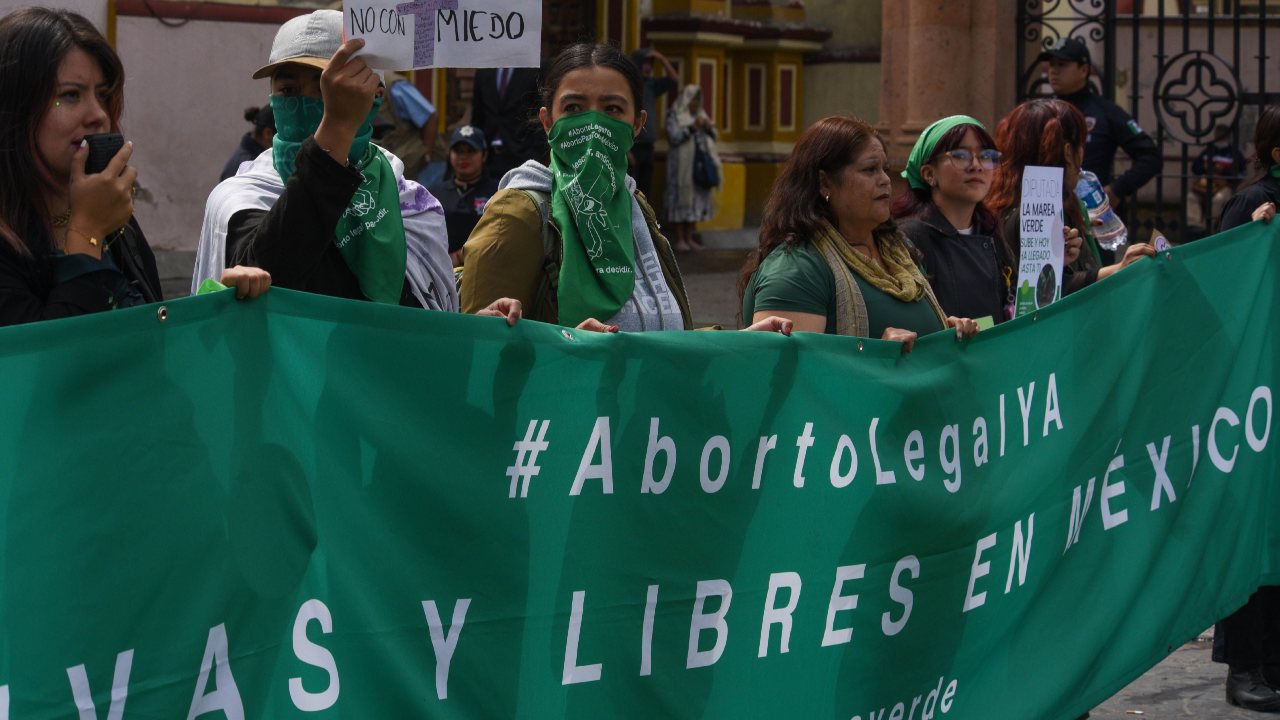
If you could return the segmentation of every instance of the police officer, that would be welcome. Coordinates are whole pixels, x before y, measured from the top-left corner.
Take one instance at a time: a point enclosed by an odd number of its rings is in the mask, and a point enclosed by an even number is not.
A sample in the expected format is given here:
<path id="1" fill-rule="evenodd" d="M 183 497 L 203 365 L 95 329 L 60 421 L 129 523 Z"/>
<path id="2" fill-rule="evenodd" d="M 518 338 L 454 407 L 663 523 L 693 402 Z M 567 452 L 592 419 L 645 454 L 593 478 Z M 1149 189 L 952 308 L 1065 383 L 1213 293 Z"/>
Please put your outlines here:
<path id="1" fill-rule="evenodd" d="M 455 266 L 462 265 L 460 252 L 470 233 L 474 228 L 488 200 L 497 190 L 497 180 L 487 172 L 486 163 L 488 151 L 485 134 L 477 126 L 463 125 L 453 132 L 450 142 L 448 173 L 444 179 L 430 187 L 430 191 L 440 202 L 444 208 L 449 239 L 449 247 Z"/>
<path id="2" fill-rule="evenodd" d="M 1103 186 L 1113 207 L 1118 207 L 1120 199 L 1130 195 L 1161 171 L 1162 158 L 1154 141 L 1129 114 L 1112 102 L 1094 92 L 1088 81 L 1091 74 L 1091 59 L 1087 46 L 1079 38 L 1065 38 L 1039 56 L 1038 61 L 1046 62 L 1048 79 L 1056 96 L 1074 105 L 1084 115 L 1088 130 L 1083 167 L 1096 175 Z M 1131 167 L 1118 177 L 1112 177 L 1116 147 L 1122 148 L 1131 159 Z"/>

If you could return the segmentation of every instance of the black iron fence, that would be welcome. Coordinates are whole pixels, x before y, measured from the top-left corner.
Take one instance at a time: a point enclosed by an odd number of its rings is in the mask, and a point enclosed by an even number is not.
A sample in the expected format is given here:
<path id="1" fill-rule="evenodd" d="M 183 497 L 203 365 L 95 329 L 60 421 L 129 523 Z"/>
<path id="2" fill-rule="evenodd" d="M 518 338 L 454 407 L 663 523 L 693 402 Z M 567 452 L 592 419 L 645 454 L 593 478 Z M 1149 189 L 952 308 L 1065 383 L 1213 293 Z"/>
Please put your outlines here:
<path id="1" fill-rule="evenodd" d="M 1052 94 L 1036 56 L 1063 38 L 1079 38 L 1089 46 L 1094 63 L 1094 89 L 1127 110 L 1156 141 L 1164 158 L 1163 171 L 1122 205 L 1132 239 L 1145 239 L 1155 227 L 1175 241 L 1185 242 L 1215 230 L 1221 203 L 1241 176 L 1251 174 L 1253 167 L 1234 169 L 1229 176 L 1212 174 L 1212 163 L 1204 173 L 1192 172 L 1196 160 L 1224 127 L 1231 147 L 1250 159 L 1253 155 L 1252 134 L 1260 110 L 1268 104 L 1280 104 L 1280 0 L 1019 0 L 1017 72 L 1019 99 Z M 1123 171 L 1127 159 L 1121 151 L 1116 172 Z"/>

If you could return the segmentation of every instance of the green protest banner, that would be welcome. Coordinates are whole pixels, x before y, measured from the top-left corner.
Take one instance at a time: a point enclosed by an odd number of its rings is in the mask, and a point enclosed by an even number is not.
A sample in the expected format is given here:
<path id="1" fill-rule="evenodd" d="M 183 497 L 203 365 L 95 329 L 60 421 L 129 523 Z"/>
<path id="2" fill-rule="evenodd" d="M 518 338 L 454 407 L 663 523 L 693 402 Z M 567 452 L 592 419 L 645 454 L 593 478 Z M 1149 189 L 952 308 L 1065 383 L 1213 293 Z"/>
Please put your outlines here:
<path id="1" fill-rule="evenodd" d="M 257 302 L 236 303 L 227 293 L 0 331 L 0 563 L 0 717 L 397 718 L 785 717 L 893 720 L 1077 717 L 1247 599 L 1259 584 L 1280 583 L 1275 406 L 1280 225 L 1253 225 L 1149 259 L 1047 308 L 961 343 L 945 332 L 925 338 L 905 357 L 894 344 L 840 337 L 690 332 L 611 336 L 273 291 Z"/>

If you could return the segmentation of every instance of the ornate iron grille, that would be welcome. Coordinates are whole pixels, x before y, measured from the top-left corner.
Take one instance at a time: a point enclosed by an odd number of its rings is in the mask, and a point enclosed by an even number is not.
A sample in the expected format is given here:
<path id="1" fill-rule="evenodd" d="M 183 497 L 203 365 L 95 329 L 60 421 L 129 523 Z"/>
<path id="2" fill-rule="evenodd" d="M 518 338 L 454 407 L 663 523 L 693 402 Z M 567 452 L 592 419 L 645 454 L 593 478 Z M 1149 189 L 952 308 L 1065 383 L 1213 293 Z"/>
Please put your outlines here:
<path id="1" fill-rule="evenodd" d="M 1230 128 L 1230 144 L 1249 159 L 1254 125 L 1259 112 L 1266 104 L 1280 104 L 1280 85 L 1275 74 L 1276 46 L 1280 25 L 1280 3 L 1274 0 L 1018 0 L 1017 86 L 1020 99 L 1052 94 L 1036 57 L 1063 37 L 1081 38 L 1089 45 L 1094 62 L 1094 87 L 1105 97 L 1125 107 L 1156 141 L 1164 158 L 1163 171 L 1123 204 L 1122 212 L 1130 229 L 1130 241 L 1144 240 L 1155 227 L 1175 241 L 1186 242 L 1216 230 L 1211 199 L 1193 191 L 1199 176 L 1192 172 L 1193 162 L 1212 138 L 1218 125 Z M 1198 201 L 1205 227 L 1187 227 L 1187 206 Z M 1250 175 L 1254 169 L 1251 164 L 1241 174 Z M 1124 152 L 1117 158 L 1124 166 Z"/>

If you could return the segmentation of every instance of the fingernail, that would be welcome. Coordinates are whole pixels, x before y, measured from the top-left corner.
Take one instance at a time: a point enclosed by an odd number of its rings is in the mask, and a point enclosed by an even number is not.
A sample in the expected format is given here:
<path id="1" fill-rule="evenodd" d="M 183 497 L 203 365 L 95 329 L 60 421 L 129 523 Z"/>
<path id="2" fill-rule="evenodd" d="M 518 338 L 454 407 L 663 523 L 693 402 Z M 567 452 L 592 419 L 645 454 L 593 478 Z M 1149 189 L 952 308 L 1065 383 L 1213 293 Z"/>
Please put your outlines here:
<path id="1" fill-rule="evenodd" d="M 87 146 L 87 140 L 83 139 L 79 145 L 80 148 L 86 148 Z"/>
<path id="2" fill-rule="evenodd" d="M 132 148 L 133 144 L 131 140 L 130 141 L 126 141 L 125 145 L 131 148 Z"/>

